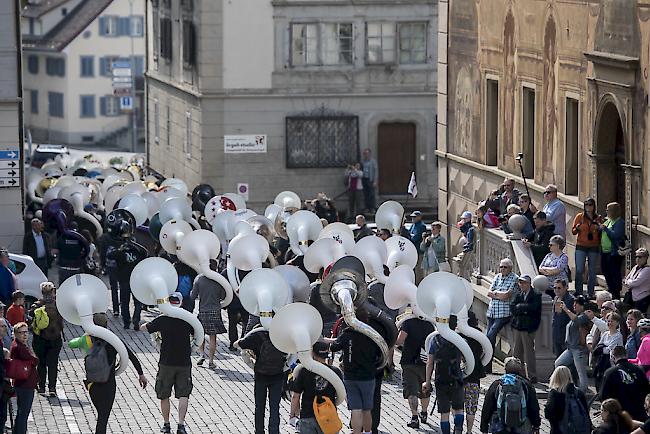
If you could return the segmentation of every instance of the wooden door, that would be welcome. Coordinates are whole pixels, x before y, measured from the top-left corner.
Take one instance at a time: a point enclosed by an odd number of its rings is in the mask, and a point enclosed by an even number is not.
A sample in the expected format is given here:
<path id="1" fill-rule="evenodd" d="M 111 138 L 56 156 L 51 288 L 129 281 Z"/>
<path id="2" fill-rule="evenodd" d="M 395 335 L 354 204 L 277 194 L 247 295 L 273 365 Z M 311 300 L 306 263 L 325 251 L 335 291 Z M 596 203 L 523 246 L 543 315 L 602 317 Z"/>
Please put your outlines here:
<path id="1" fill-rule="evenodd" d="M 415 169 L 416 155 L 416 126 L 412 123 L 381 123 L 378 128 L 378 155 L 379 177 L 379 194 L 407 194 L 407 189 L 411 174 Z"/>

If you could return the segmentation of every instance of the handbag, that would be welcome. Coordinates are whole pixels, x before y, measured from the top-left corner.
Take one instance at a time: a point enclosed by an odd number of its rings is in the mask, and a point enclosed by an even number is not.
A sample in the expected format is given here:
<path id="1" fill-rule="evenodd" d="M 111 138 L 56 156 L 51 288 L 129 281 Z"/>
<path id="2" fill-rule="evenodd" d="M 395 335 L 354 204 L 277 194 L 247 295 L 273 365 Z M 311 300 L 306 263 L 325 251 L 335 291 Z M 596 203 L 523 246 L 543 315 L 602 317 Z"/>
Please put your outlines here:
<path id="1" fill-rule="evenodd" d="M 29 376 L 31 372 L 32 366 L 32 362 L 24 360 L 16 359 L 8 359 L 4 361 L 5 371 L 5 376 L 12 379 L 21 381 L 22 380 L 26 380 Z"/>
<path id="2" fill-rule="evenodd" d="M 315 396 L 313 403 L 313 408 L 316 421 L 324 434 L 337 434 L 343 427 L 342 423 L 337 412 L 336 407 L 329 397 L 323 396 Z"/>

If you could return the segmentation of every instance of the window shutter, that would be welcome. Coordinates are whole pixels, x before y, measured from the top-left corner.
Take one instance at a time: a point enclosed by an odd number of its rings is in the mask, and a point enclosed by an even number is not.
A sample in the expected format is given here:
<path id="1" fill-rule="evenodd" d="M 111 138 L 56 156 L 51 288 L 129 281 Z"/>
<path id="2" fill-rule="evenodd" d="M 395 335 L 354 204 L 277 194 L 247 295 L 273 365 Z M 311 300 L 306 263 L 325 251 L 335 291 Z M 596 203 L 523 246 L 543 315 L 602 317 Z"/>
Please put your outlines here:
<path id="1" fill-rule="evenodd" d="M 65 75 L 65 59 L 59 59 L 59 76 L 64 77 Z"/>
<path id="2" fill-rule="evenodd" d="M 99 34 L 103 36 L 104 35 L 107 33 L 106 30 L 106 18 L 104 17 L 100 17 L 99 20 Z"/>
<path id="3" fill-rule="evenodd" d="M 98 60 L 100 60 L 100 75 L 105 76 L 107 76 L 107 59 L 106 57 L 102 57 Z"/>
<path id="4" fill-rule="evenodd" d="M 137 17 L 136 17 L 139 23 L 138 24 L 138 28 L 140 32 L 140 33 L 135 36 L 141 37 L 144 36 L 144 18 L 143 16 L 139 16 Z"/>
<path id="5" fill-rule="evenodd" d="M 104 97 L 100 97 L 100 113 L 102 116 L 106 116 L 107 112 L 107 105 L 106 98 L 108 97 L 102 96 Z"/>

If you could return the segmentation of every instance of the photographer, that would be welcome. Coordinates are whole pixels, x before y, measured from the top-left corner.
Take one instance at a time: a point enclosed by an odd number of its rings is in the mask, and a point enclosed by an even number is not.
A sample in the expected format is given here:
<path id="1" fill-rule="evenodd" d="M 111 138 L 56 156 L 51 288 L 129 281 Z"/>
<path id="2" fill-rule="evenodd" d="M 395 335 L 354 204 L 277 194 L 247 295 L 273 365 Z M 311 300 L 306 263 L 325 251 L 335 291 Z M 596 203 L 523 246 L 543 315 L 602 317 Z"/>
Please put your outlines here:
<path id="1" fill-rule="evenodd" d="M 436 221 L 431 224 L 431 231 L 424 233 L 422 242 L 420 248 L 424 255 L 422 263 L 422 267 L 425 276 L 433 272 L 442 271 L 452 271 L 447 260 L 446 245 L 446 240 L 441 235 L 442 222 Z"/>
<path id="2" fill-rule="evenodd" d="M 355 217 L 360 209 L 363 194 L 363 184 L 362 180 L 363 176 L 363 172 L 361 168 L 361 164 L 357 162 L 353 165 L 348 165 L 345 171 L 345 176 L 347 180 L 348 204 L 348 221 Z"/>

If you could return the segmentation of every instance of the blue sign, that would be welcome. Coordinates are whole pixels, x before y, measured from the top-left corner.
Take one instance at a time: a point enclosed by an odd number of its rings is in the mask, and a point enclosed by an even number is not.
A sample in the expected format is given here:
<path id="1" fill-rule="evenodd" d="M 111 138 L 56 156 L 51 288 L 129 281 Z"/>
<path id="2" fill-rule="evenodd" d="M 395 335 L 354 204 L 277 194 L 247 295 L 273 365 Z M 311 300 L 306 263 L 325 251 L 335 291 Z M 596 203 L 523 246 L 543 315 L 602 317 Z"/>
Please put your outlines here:
<path id="1" fill-rule="evenodd" d="M 130 61 L 116 61 L 112 63 L 112 67 L 113 69 L 126 68 L 130 68 L 131 66 L 131 65 Z"/>
<path id="2" fill-rule="evenodd" d="M 16 149 L 12 150 L 0 150 L 0 159 L 6 160 L 7 159 L 13 160 L 14 158 L 15 160 L 19 159 L 20 155 L 19 151 Z"/>

